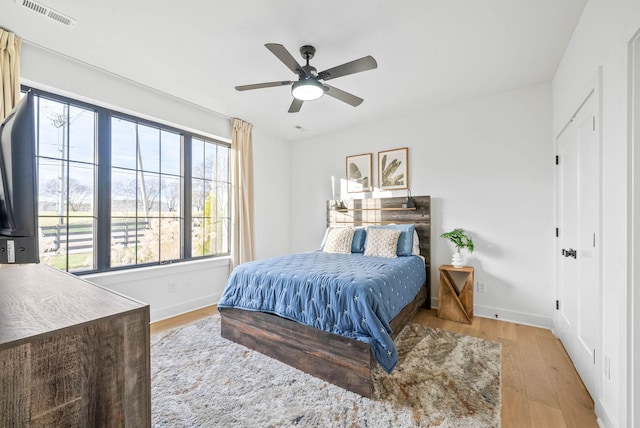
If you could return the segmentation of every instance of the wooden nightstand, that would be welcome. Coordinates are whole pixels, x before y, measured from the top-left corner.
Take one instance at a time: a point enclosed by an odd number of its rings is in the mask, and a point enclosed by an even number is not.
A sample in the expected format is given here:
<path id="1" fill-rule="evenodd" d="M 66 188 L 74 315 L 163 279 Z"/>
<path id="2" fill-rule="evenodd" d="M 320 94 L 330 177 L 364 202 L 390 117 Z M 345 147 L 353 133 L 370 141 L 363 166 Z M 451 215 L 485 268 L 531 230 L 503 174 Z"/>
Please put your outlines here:
<path id="1" fill-rule="evenodd" d="M 440 272 L 439 292 L 438 317 L 449 320 L 471 324 L 473 319 L 473 300 L 474 278 L 474 268 L 469 266 L 464 266 L 460 268 L 456 268 L 451 265 L 443 265 L 439 268 Z"/>

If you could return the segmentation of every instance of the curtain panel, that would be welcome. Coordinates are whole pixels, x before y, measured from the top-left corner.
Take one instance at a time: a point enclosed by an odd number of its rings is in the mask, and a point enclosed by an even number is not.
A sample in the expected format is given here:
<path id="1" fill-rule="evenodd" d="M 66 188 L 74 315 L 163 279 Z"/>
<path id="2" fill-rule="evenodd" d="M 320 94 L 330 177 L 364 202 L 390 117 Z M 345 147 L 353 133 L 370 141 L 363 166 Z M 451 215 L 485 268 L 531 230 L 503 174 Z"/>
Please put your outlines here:
<path id="1" fill-rule="evenodd" d="M 254 218 L 253 195 L 253 171 L 252 148 L 252 125 L 239 119 L 233 118 L 232 123 L 232 139 L 231 150 L 233 173 L 233 184 L 234 188 L 233 197 L 233 220 L 232 247 L 231 251 L 232 257 L 232 268 L 240 264 L 254 259 Z"/>
<path id="2" fill-rule="evenodd" d="M 13 33 L 0 28 L 0 120 L 4 119 L 15 106 L 18 102 L 20 98 L 20 59 L 22 39 Z"/>

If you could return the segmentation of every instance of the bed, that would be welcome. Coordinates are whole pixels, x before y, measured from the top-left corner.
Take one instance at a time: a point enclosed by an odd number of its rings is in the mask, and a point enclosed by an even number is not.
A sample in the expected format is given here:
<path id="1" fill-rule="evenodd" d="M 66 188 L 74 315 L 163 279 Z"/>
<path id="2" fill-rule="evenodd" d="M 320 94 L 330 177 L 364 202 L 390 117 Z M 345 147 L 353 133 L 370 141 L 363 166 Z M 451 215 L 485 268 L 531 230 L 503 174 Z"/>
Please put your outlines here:
<path id="1" fill-rule="evenodd" d="M 416 232 L 420 245 L 405 257 L 385 260 L 381 257 L 368 257 L 363 254 L 328 254 L 317 251 L 243 264 L 234 270 L 219 306 L 222 336 L 265 354 L 322 379 L 367 397 L 373 393 L 371 371 L 377 363 L 389 372 L 396 365 L 397 355 L 392 341 L 421 306 L 428 308 L 430 303 L 430 196 L 415 197 L 416 208 L 402 208 L 406 198 L 377 198 L 345 201 L 346 208 L 335 210 L 331 201 L 327 201 L 327 226 L 331 228 L 344 226 L 404 229 Z M 357 319 L 346 327 L 338 322 L 349 321 L 341 308 L 345 303 Z M 298 299 L 306 302 L 317 300 L 312 306 L 294 304 Z M 344 284 L 358 281 L 357 287 Z M 377 270 L 382 276 L 369 275 Z M 266 296 L 278 296 L 273 301 Z"/>

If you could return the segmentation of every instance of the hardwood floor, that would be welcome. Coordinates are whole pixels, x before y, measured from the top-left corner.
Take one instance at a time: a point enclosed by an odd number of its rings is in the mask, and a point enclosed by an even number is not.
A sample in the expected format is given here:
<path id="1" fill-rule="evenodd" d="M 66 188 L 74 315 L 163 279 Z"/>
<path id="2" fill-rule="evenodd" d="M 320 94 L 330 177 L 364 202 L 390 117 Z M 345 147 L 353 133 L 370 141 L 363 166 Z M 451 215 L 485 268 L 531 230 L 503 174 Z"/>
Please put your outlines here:
<path id="1" fill-rule="evenodd" d="M 411 321 L 449 331 L 462 333 L 502 343 L 502 428 L 533 428 L 553 428 L 572 427 L 581 428 L 598 427 L 593 402 L 577 374 L 571 361 L 559 340 L 548 330 L 498 320 L 476 317 L 470 325 L 439 319 L 436 310 L 419 310 Z M 218 314 L 215 305 L 151 324 L 151 334 L 189 323 L 203 317 Z"/>
<path id="2" fill-rule="evenodd" d="M 150 333 L 153 334 L 180 326 L 188 324 L 202 318 L 218 314 L 217 305 L 212 305 L 183 314 L 174 317 L 151 323 L 150 326 Z"/>

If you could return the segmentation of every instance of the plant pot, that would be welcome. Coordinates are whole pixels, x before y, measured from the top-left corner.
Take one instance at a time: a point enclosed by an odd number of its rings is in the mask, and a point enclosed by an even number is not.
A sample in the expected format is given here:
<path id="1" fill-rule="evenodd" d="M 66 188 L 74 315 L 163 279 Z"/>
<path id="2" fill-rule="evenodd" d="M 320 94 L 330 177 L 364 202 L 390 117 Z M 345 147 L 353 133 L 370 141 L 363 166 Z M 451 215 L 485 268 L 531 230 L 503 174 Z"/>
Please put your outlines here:
<path id="1" fill-rule="evenodd" d="M 457 252 L 453 254 L 451 263 L 453 267 L 458 268 L 460 268 L 464 266 L 464 258 L 460 251 L 457 251 Z"/>

